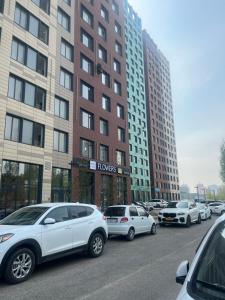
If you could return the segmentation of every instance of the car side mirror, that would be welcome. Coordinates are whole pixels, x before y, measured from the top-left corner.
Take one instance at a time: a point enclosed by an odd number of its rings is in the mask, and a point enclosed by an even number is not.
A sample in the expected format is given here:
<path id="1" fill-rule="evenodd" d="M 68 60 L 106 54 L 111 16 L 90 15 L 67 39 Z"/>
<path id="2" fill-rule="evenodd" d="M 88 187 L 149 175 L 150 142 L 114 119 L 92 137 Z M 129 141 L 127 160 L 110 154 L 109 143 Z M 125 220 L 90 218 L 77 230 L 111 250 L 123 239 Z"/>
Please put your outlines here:
<path id="1" fill-rule="evenodd" d="M 55 222 L 57 221 L 53 218 L 46 218 L 43 223 L 45 225 L 49 225 L 57 223 Z"/>
<path id="2" fill-rule="evenodd" d="M 176 283 L 181 284 L 183 284 L 185 280 L 189 270 L 189 262 L 187 261 L 183 261 L 179 266 L 176 273 Z"/>

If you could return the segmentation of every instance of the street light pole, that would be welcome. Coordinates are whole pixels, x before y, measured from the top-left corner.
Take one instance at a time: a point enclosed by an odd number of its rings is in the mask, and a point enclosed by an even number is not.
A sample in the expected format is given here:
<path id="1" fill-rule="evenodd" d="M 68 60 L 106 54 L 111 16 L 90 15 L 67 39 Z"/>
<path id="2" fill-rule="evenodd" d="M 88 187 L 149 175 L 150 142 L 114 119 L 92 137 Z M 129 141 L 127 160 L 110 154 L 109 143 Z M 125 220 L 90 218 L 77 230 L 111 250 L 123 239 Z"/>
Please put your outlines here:
<path id="1" fill-rule="evenodd" d="M 199 203 L 199 187 L 197 186 L 195 187 L 197 190 L 198 201 Z"/>

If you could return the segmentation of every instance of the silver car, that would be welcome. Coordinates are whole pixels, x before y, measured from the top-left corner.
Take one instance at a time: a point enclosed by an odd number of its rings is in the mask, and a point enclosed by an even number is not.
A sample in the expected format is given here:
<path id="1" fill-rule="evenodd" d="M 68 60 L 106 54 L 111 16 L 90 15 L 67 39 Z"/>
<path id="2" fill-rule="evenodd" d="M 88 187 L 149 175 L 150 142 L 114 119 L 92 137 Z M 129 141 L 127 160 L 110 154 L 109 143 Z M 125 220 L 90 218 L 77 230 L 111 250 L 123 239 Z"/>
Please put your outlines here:
<path id="1" fill-rule="evenodd" d="M 176 282 L 184 285 L 183 286 L 176 300 L 220 300 L 225 299 L 225 217 L 223 214 L 210 229 L 200 244 L 194 259 L 189 270 L 189 265 L 188 261 L 181 262 L 176 274 Z"/>

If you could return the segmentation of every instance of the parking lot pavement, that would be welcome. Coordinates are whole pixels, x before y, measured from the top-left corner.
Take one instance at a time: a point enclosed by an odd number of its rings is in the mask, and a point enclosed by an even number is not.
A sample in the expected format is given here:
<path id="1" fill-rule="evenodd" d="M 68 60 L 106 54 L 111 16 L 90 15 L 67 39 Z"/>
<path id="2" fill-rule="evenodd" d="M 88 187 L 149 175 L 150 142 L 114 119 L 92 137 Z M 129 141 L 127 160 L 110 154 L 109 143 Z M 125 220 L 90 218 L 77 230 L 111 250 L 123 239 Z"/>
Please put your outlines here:
<path id="1" fill-rule="evenodd" d="M 71 299 L 76 300 L 116 300 L 121 299 L 126 300 L 175 300 L 180 288 L 175 282 L 175 275 L 177 267 L 182 260 L 189 259 L 191 262 L 198 244 L 205 233 L 215 220 L 215 216 L 211 220 L 206 221 L 199 225 L 194 225 L 189 228 L 175 227 L 171 227 L 159 228 L 157 235 L 153 236 L 149 235 L 142 235 L 129 242 L 122 238 L 118 237 L 113 238 L 107 242 L 105 249 L 104 255 L 97 259 L 90 259 L 83 255 L 76 255 L 55 261 L 39 266 L 30 280 L 19 285 L 11 286 L 0 282 L 0 299 L 9 300 L 13 299 L 22 300 L 34 299 L 45 300 Z"/>

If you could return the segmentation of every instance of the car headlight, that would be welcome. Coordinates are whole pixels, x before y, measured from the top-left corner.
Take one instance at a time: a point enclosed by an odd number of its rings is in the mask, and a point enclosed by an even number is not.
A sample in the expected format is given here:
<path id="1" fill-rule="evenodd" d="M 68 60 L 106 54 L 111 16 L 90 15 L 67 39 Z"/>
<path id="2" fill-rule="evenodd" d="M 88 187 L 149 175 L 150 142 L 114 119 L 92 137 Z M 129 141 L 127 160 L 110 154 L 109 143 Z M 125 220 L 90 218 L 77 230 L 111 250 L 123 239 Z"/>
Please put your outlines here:
<path id="1" fill-rule="evenodd" d="M 7 233 L 9 234 L 0 235 L 0 243 L 2 243 L 10 239 L 14 234 L 12 233 Z"/>
<path id="2" fill-rule="evenodd" d="M 181 212 L 176 215 L 180 216 L 184 216 L 186 214 L 183 212 Z"/>

